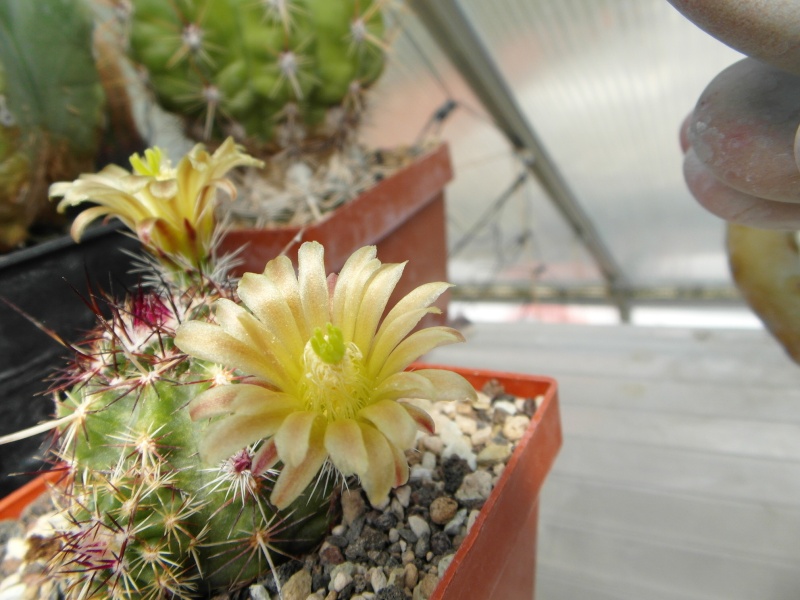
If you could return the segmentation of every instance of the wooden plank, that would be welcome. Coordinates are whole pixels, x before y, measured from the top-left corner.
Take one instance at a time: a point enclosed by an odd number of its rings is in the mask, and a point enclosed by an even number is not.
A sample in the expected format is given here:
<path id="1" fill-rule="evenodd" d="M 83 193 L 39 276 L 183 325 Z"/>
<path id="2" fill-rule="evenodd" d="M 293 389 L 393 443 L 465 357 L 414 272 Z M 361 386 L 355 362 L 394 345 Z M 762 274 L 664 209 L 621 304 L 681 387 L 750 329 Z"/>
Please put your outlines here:
<path id="1" fill-rule="evenodd" d="M 466 344 L 438 349 L 430 357 L 437 362 L 550 375 L 559 382 L 565 443 L 541 498 L 537 599 L 548 600 L 583 598 L 618 600 L 727 600 L 795 598 L 800 587 L 800 446 L 800 370 L 765 332 L 527 324 L 480 324 L 472 327 Z"/>
<path id="2" fill-rule="evenodd" d="M 578 529 L 608 531 L 620 536 L 659 541 L 662 545 L 699 549 L 724 555 L 748 556 L 759 561 L 800 564 L 800 506 L 778 506 L 760 502 L 739 502 L 724 498 L 706 498 L 693 494 L 626 486 L 617 483 L 595 482 L 567 476 L 559 472 L 552 474 L 542 493 L 540 516 L 542 524 Z"/>

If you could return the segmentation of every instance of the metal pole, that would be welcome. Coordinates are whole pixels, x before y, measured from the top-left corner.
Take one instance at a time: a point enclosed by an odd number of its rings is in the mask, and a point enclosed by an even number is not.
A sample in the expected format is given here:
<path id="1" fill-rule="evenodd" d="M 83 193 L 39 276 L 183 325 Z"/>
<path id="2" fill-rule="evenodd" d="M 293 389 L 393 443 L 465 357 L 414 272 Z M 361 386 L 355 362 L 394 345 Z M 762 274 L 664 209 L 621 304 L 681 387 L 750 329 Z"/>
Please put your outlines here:
<path id="1" fill-rule="evenodd" d="M 517 104 L 509 87 L 477 33 L 470 23 L 457 0 L 408 0 L 414 11 L 440 47 L 463 77 L 515 149 L 527 155 L 526 165 L 578 237 L 590 252 L 608 285 L 610 294 L 619 306 L 623 320 L 628 320 L 627 286 L 623 273 L 592 223 L 550 157 L 532 126 Z"/>

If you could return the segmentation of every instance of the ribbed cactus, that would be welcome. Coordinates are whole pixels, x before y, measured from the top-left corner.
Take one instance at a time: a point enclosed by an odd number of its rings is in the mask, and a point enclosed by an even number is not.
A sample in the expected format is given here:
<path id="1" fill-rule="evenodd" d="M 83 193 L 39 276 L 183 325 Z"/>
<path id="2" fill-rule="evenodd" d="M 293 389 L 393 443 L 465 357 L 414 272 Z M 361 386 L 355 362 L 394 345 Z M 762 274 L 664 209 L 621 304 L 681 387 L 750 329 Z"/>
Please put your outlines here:
<path id="1" fill-rule="evenodd" d="M 232 167 L 261 165 L 228 139 L 211 155 L 200 144 L 173 169 L 157 148 L 131 158 L 132 172 L 114 166 L 50 188 L 65 206 L 92 200 L 98 204 L 78 216 L 73 231 L 77 238 L 90 220 L 110 214 L 120 217 L 139 237 L 148 251 L 144 280 L 151 284 L 120 303 L 109 301 L 111 312 L 75 351 L 74 365 L 64 373 L 51 426 L 58 432 L 56 458 L 66 466 L 64 482 L 54 496 L 63 518 L 55 537 L 60 547 L 49 568 L 66 598 L 194 598 L 238 588 L 264 574 L 284 555 L 295 555 L 319 542 L 330 523 L 331 494 L 346 481 L 361 484 L 372 502 L 385 502 L 392 487 L 407 482 L 409 471 L 404 452 L 413 446 L 418 427 L 432 431 L 432 419 L 405 398 L 452 399 L 474 396 L 474 391 L 461 376 L 440 370 L 403 371 L 413 361 L 434 347 L 463 340 L 458 331 L 439 326 L 411 333 L 422 317 L 437 310 L 429 305 L 450 286 L 440 282 L 420 286 L 382 316 L 405 265 L 380 263 L 374 247 L 361 248 L 347 261 L 338 277 L 325 275 L 322 246 L 309 242 L 300 247 L 297 271 L 285 255 L 269 261 L 261 274 L 247 273 L 237 284 L 227 276 L 228 259 L 215 256 L 213 202 L 217 189 L 233 191 L 225 175 Z"/>
<path id="2" fill-rule="evenodd" d="M 7 249 L 23 241 L 32 222 L 48 210 L 47 186 L 54 181 L 69 178 L 92 167 L 104 121 L 103 111 L 104 97 L 92 54 L 93 18 L 83 0 L 49 0 L 45 2 L 31 2 L 27 0 L 6 0 L 0 4 L 0 64 L 3 70 L 2 119 L 0 137 L 0 249 Z"/>
<path id="3" fill-rule="evenodd" d="M 213 301 L 234 298 L 233 285 L 213 253 L 213 202 L 217 188 L 230 186 L 222 176 L 236 165 L 258 164 L 228 141 L 212 156 L 198 146 L 173 169 L 157 149 L 132 158 L 133 173 L 112 166 L 99 173 L 51 187 L 67 206 L 93 198 L 101 205 L 87 210 L 76 220 L 73 232 L 78 238 L 87 222 L 108 212 L 117 215 L 138 233 L 150 253 L 145 279 L 156 285 L 139 291 L 120 304 L 110 301 L 111 318 L 98 315 L 100 324 L 75 351 L 74 365 L 64 374 L 56 409 L 58 431 L 57 458 L 69 467 L 69 484 L 55 495 L 65 521 L 58 537 L 62 548 L 50 567 L 68 598 L 200 598 L 217 589 L 235 589 L 269 569 L 271 558 L 301 551 L 327 531 L 330 483 L 308 490 L 282 515 L 266 501 L 273 486 L 270 470 L 258 469 L 261 443 L 242 448 L 219 463 L 203 464 L 197 451 L 208 423 L 193 423 L 186 405 L 201 391 L 236 380 L 232 371 L 186 355 L 174 346 L 175 329 L 185 320 L 210 321 Z"/>
<path id="4" fill-rule="evenodd" d="M 251 147 L 290 147 L 301 144 L 307 138 L 345 136 L 360 114 L 363 90 L 376 80 L 383 68 L 385 48 L 381 0 L 150 0 L 133 0 L 130 28 L 131 57 L 146 69 L 147 78 L 162 106 L 186 117 L 191 131 L 207 139 L 231 134 Z"/>

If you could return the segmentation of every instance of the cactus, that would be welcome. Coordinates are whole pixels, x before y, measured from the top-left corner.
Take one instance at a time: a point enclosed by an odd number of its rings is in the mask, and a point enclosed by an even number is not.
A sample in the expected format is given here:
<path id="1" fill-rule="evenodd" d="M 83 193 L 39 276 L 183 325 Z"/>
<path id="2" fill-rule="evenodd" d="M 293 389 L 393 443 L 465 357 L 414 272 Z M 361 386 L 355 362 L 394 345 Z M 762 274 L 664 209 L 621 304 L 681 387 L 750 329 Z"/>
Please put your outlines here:
<path id="1" fill-rule="evenodd" d="M 33 3 L 26 0 L 9 0 L 0 4 L 0 63 L 3 73 L 2 101 L 3 117 L 0 131 L 0 248 L 9 249 L 25 239 L 29 227 L 35 220 L 48 212 L 47 187 L 54 181 L 73 177 L 82 171 L 91 168 L 104 123 L 103 110 L 104 96 L 92 55 L 92 15 L 82 1 L 60 0 Z"/>
<path id="2" fill-rule="evenodd" d="M 145 281 L 151 284 L 119 303 L 109 300 L 111 317 L 99 317 L 99 327 L 75 348 L 75 359 L 56 388 L 56 416 L 47 426 L 57 431 L 56 457 L 65 467 L 65 481 L 54 490 L 61 517 L 55 538 L 59 548 L 48 569 L 66 598 L 200 598 L 218 591 L 238 589 L 271 569 L 284 556 L 295 555 L 320 542 L 332 519 L 332 496 L 342 485 L 360 482 L 373 503 L 385 501 L 392 486 L 404 484 L 409 474 L 404 452 L 413 445 L 417 428 L 433 429 L 431 417 L 402 398 L 461 398 L 475 395 L 470 385 L 457 374 L 434 370 L 403 371 L 409 363 L 431 348 L 463 339 L 457 331 L 441 326 L 410 333 L 448 284 L 429 283 L 412 292 L 381 318 L 404 264 L 381 265 L 373 246 L 356 251 L 338 277 L 325 277 L 322 246 L 311 242 L 301 246 L 297 273 L 286 256 L 271 260 L 261 274 L 247 273 L 237 285 L 227 274 L 230 259 L 216 256 L 211 204 L 216 189 L 231 189 L 223 175 L 235 166 L 260 164 L 227 139 L 212 155 L 199 145 L 173 169 L 157 148 L 131 158 L 132 172 L 115 167 L 51 187 L 64 206 L 91 200 L 100 203 L 78 218 L 73 233 L 78 237 L 88 221 L 109 214 L 117 215 L 139 236 L 148 252 Z"/>
<path id="3" fill-rule="evenodd" d="M 363 90 L 376 80 L 384 65 L 384 27 L 380 0 L 177 0 L 134 0 L 130 26 L 131 57 L 146 69 L 148 80 L 162 106 L 187 118 L 190 131 L 207 140 L 232 134 L 250 147 L 289 147 L 303 143 L 304 139 L 347 135 L 360 113 Z"/>

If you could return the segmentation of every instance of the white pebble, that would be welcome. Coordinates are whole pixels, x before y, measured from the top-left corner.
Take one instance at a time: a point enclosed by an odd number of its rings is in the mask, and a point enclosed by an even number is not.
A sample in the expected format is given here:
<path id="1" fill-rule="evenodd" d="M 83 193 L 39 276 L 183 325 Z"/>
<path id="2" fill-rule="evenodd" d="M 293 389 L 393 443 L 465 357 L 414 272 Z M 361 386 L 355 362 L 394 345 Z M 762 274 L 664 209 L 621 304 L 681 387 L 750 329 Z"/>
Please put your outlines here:
<path id="1" fill-rule="evenodd" d="M 250 600 L 270 600 L 270 596 L 266 589 L 264 586 L 257 584 L 249 586 L 249 590 Z"/>
<path id="2" fill-rule="evenodd" d="M 411 469 L 409 477 L 409 481 L 432 481 L 432 471 L 420 465 L 414 465 Z"/>
<path id="3" fill-rule="evenodd" d="M 352 575 L 349 574 L 343 571 L 338 571 L 332 579 L 329 585 L 329 590 L 339 592 L 343 590 L 353 579 Z"/>
<path id="4" fill-rule="evenodd" d="M 514 415 L 517 413 L 517 409 L 515 403 L 510 401 L 504 400 L 500 400 L 495 402 L 493 406 L 495 411 L 500 410 L 504 411 L 509 415 Z"/>
<path id="5" fill-rule="evenodd" d="M 529 425 L 530 419 L 524 415 L 517 415 L 507 418 L 503 425 L 503 435 L 509 440 L 514 441 L 519 440 L 523 436 Z"/>
<path id="6" fill-rule="evenodd" d="M 468 438 L 459 435 L 459 437 L 446 445 L 442 455 L 445 459 L 456 456 L 465 460 L 473 471 L 477 468 L 477 459 L 475 454 L 472 450 L 472 446 Z"/>
<path id="7" fill-rule="evenodd" d="M 440 579 L 443 577 L 447 569 L 453 561 L 455 554 L 449 554 L 442 557 L 439 562 L 437 567 L 438 571 L 437 572 Z"/>
<path id="8" fill-rule="evenodd" d="M 477 421 L 473 418 L 468 417 L 460 415 L 455 416 L 455 422 L 458 426 L 462 433 L 469 436 L 476 432 L 477 428 Z"/>
<path id="9" fill-rule="evenodd" d="M 422 457 L 421 463 L 422 467 L 431 471 L 436 468 L 437 460 L 436 455 L 431 452 L 425 452 Z"/>
<path id="10" fill-rule="evenodd" d="M 25 597 L 27 589 L 27 585 L 23 583 L 19 583 L 0 591 L 0 600 L 23 600 Z"/>
<path id="11" fill-rule="evenodd" d="M 470 435 L 470 440 L 474 446 L 480 446 L 486 444 L 491 439 L 492 435 L 492 428 L 488 426 L 480 428 Z"/>
<path id="12" fill-rule="evenodd" d="M 406 508 L 409 506 L 411 494 L 411 486 L 405 485 L 395 489 L 394 494 L 395 496 L 403 507 Z"/>
<path id="13" fill-rule="evenodd" d="M 422 449 L 432 452 L 437 455 L 441 455 L 441 453 L 444 447 L 444 444 L 441 438 L 437 435 L 429 435 L 425 434 L 421 437 L 422 445 Z"/>
<path id="14" fill-rule="evenodd" d="M 334 526 L 331 532 L 334 535 L 343 535 L 347 532 L 347 527 L 342 524 L 341 524 Z"/>
<path id="15" fill-rule="evenodd" d="M 399 531 L 395 528 L 391 528 L 388 533 L 388 538 L 390 543 L 394 543 L 398 542 L 400 538 L 399 535 Z"/>
<path id="16" fill-rule="evenodd" d="M 444 527 L 444 532 L 450 536 L 458 535 L 467 518 L 467 509 L 462 507 L 456 514 Z"/>
<path id="17" fill-rule="evenodd" d="M 376 567 L 370 571 L 370 583 L 375 593 L 379 592 L 387 586 L 388 581 L 383 569 L 379 567 Z"/>
<path id="18" fill-rule="evenodd" d="M 467 533 L 471 529 L 479 515 L 479 510 L 475 509 L 470 512 L 468 517 L 467 520 Z"/>
<path id="19" fill-rule="evenodd" d="M 426 520 L 417 515 L 413 515 L 408 518 L 408 523 L 409 527 L 418 538 L 428 537 L 430 534 L 430 527 Z"/>

